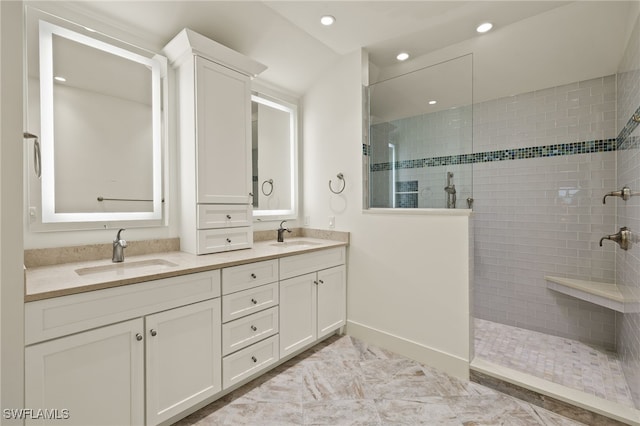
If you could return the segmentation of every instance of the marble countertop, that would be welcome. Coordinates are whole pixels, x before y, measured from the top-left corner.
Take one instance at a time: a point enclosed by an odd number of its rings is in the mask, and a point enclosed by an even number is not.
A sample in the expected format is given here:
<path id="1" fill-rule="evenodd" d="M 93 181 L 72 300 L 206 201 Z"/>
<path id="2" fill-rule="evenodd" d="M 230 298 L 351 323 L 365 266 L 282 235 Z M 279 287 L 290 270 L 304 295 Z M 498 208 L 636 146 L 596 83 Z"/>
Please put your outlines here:
<path id="1" fill-rule="evenodd" d="M 69 263 L 25 269 L 25 302 L 33 301 L 154 280 L 188 274 L 212 270 L 249 263 L 316 251 L 329 248 L 347 246 L 346 242 L 314 238 L 302 237 L 286 239 L 285 243 L 278 243 L 273 240 L 255 242 L 253 248 L 198 256 L 178 251 L 131 256 L 126 256 L 123 264 L 113 263 L 108 259 Z"/>

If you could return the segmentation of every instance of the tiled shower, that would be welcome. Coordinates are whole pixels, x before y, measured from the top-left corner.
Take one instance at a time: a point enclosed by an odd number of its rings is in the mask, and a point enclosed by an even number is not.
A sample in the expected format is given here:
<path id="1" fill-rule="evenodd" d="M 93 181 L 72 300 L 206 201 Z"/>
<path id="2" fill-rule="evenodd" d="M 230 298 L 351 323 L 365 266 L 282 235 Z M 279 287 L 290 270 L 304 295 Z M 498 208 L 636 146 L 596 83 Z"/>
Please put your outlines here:
<path id="1" fill-rule="evenodd" d="M 629 404 L 640 409 L 640 313 L 621 313 L 547 289 L 545 276 L 555 276 L 602 282 L 615 282 L 640 296 L 640 251 L 637 245 L 626 252 L 609 240 L 599 246 L 600 238 L 618 231 L 621 225 L 640 232 L 640 196 L 626 201 L 613 197 L 603 204 L 603 195 L 626 186 L 637 192 L 640 185 L 639 127 L 632 117 L 640 118 L 640 26 L 637 21 L 617 74 L 573 83 L 474 105 L 474 152 L 493 152 L 494 159 L 474 164 L 473 184 L 475 241 L 474 314 L 484 326 L 498 324 L 568 339 L 554 340 L 558 352 L 559 340 L 564 345 L 587 345 L 585 363 L 602 356 L 607 363 L 597 367 L 598 372 L 609 368 L 609 363 L 615 363 L 613 377 L 622 369 L 623 377 L 631 396 Z M 573 387 L 582 390 L 590 388 L 596 394 L 605 387 L 616 388 L 622 385 L 604 385 L 593 377 L 583 377 L 588 384 Z M 510 152 L 514 150 L 525 153 L 526 159 L 511 160 Z M 534 361 L 521 369 L 526 372 L 537 370 Z M 577 376 L 586 376 L 585 368 L 570 372 Z"/>
<path id="2" fill-rule="evenodd" d="M 625 185 L 640 192 L 640 129 L 632 117 L 640 118 L 640 25 L 637 21 L 618 73 L 473 104 L 372 125 L 370 129 L 371 146 L 363 148 L 370 157 L 371 207 L 398 207 L 445 208 L 445 196 L 443 189 L 447 172 L 453 172 L 458 193 L 458 208 L 466 208 L 465 198 L 473 198 L 474 259 L 472 314 L 492 331 L 503 325 L 511 336 L 527 330 L 558 346 L 559 342 L 578 359 L 604 359 L 612 374 L 602 379 L 613 394 L 618 389 L 628 404 L 640 409 L 640 313 L 622 313 L 548 289 L 545 275 L 617 284 L 629 288 L 640 300 L 640 243 L 625 252 L 612 241 L 599 242 L 601 237 L 617 232 L 619 227 L 627 226 L 640 234 L 640 195 L 625 201 L 611 196 L 604 205 L 602 196 Z M 584 375 L 580 388 L 606 398 L 608 394 L 596 391 L 600 384 L 578 367 L 574 375 Z M 623 386 L 608 380 L 622 377 Z"/>

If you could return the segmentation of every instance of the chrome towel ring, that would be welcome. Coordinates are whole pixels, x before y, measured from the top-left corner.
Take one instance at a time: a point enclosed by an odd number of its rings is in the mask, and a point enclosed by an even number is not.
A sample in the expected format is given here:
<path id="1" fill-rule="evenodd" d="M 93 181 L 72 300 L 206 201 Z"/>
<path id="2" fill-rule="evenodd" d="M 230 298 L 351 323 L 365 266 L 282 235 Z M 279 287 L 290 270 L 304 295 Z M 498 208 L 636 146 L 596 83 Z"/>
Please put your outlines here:
<path id="1" fill-rule="evenodd" d="M 23 132 L 23 139 L 34 139 L 34 156 L 33 160 L 34 164 L 34 170 L 37 177 L 40 178 L 41 176 L 41 156 L 39 139 L 37 135 L 27 132 Z"/>
<path id="2" fill-rule="evenodd" d="M 329 188 L 331 192 L 335 194 L 339 194 L 343 192 L 346 186 L 346 181 L 344 178 L 344 177 L 343 173 L 338 173 L 337 176 L 338 179 L 342 181 L 342 188 L 338 190 L 337 191 L 333 189 L 331 180 L 329 180 Z"/>
<path id="3" fill-rule="evenodd" d="M 261 188 L 262 193 L 266 196 L 268 196 L 272 194 L 274 188 L 273 183 L 273 179 L 268 179 L 263 182 Z M 266 190 L 265 192 L 265 184 L 269 184 L 270 185 L 270 189 L 267 194 Z"/>

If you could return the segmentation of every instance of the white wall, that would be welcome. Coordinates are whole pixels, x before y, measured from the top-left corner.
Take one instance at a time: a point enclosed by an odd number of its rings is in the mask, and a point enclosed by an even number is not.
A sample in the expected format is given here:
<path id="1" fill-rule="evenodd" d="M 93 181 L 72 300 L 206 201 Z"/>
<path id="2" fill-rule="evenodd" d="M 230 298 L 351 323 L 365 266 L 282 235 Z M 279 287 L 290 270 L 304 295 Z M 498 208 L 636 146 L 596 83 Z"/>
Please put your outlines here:
<path id="1" fill-rule="evenodd" d="M 23 332 L 23 303 L 24 288 L 22 266 L 23 262 L 22 231 L 20 224 L 22 217 L 22 104 L 22 44 L 18 42 L 22 36 L 22 1 L 9 2 L 3 1 L 0 5 L 0 394 L 1 408 L 23 408 L 23 376 L 24 372 L 23 357 L 24 347 Z M 22 422 L 8 420 L 0 415 L 0 424 L 21 424 Z"/>
<path id="2" fill-rule="evenodd" d="M 444 215 L 408 214 L 393 213 L 381 214 L 362 212 L 362 57 L 360 51 L 342 57 L 304 96 L 303 166 L 304 174 L 303 216 L 309 216 L 311 228 L 328 229 L 329 217 L 335 217 L 336 229 L 351 232 L 351 242 L 348 253 L 348 333 L 442 369 L 459 377 L 467 377 L 469 356 L 469 240 L 468 217 L 464 215 L 453 216 L 451 211 Z M 333 195 L 327 186 L 330 179 L 335 183 L 337 172 L 343 172 L 347 187 L 341 195 Z"/>

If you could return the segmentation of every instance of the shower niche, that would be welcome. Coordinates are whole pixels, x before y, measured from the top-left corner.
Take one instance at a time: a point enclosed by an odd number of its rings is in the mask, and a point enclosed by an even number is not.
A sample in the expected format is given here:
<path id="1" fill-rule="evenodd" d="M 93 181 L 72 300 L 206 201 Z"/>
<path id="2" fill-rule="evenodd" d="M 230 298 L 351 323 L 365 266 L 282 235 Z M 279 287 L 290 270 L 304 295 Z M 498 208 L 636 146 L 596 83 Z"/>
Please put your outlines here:
<path id="1" fill-rule="evenodd" d="M 380 69 L 378 80 L 365 87 L 365 137 L 363 149 L 365 181 L 368 185 L 364 200 L 365 208 L 468 208 L 468 203 L 454 201 L 472 198 L 472 116 L 473 112 L 472 83 L 472 54 L 399 75 L 388 76 L 392 71 Z"/>

